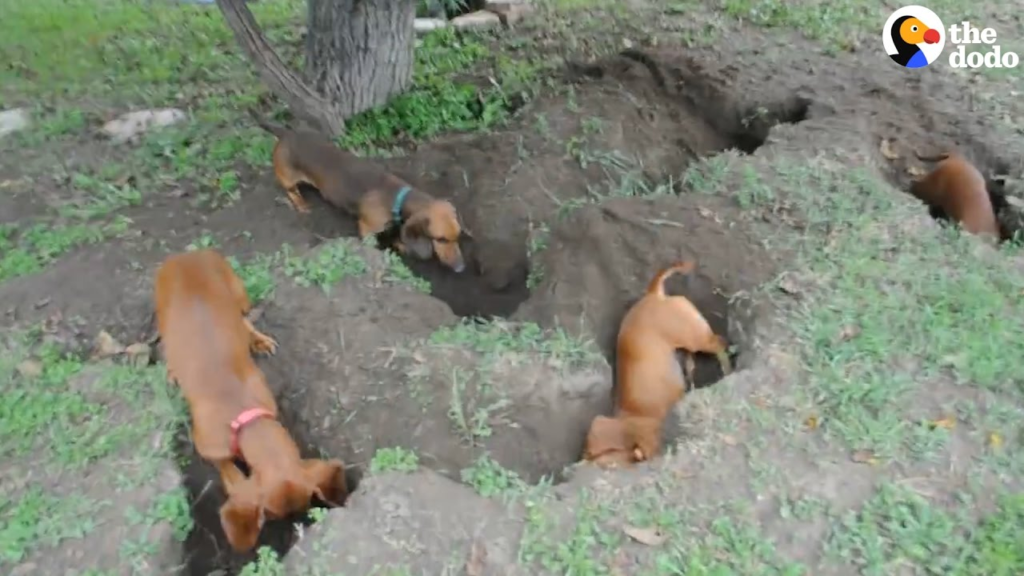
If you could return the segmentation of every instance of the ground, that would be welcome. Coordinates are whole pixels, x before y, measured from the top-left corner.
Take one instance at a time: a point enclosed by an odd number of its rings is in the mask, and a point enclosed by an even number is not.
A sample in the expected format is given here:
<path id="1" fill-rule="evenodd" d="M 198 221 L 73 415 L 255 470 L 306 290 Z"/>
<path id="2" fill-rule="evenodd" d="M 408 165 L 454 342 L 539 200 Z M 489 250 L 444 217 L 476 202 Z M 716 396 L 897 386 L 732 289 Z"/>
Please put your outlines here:
<path id="1" fill-rule="evenodd" d="M 9 574 L 668 574 L 901 574 L 1018 575 L 1024 570 L 1024 256 L 1013 240 L 993 249 L 942 224 L 905 192 L 923 154 L 954 145 L 969 154 L 988 179 L 1008 235 L 1017 232 L 1012 206 L 1024 173 L 1024 77 L 1017 70 L 952 70 L 943 59 L 923 70 L 901 69 L 884 56 L 877 35 L 891 7 L 864 1 L 684 0 L 680 2 L 549 0 L 513 29 L 481 33 L 434 32 L 418 46 L 413 90 L 355 119 L 340 142 L 454 203 L 476 239 L 466 246 L 472 269 L 461 276 L 354 240 L 354 222 L 307 193 L 313 213 L 290 211 L 268 165 L 272 140 L 248 119 L 247 108 L 288 122 L 286 109 L 261 86 L 214 7 L 115 0 L 0 2 L 0 109 L 28 107 L 34 124 L 0 140 L 0 456 L 0 569 Z M 307 453 L 343 458 L 355 490 L 345 506 L 267 525 L 257 551 L 229 552 L 215 514 L 223 498 L 215 475 L 192 451 L 184 402 L 165 379 L 151 320 L 151 277 L 162 257 L 199 246 L 214 246 L 231 256 L 256 305 L 255 323 L 282 342 L 277 356 L 258 360 L 281 403 L 284 421 Z M 698 273 L 669 283 L 671 292 L 687 294 L 734 347 L 737 372 L 724 378 L 709 358 L 698 364 L 699 388 L 686 396 L 666 430 L 669 448 L 663 457 L 629 471 L 603 472 L 577 463 L 588 420 L 609 410 L 617 322 L 657 269 L 678 258 L 696 258 Z M 928 5 L 944 19 L 995 27 L 1001 49 L 1024 53 L 1024 21 L 993 1 L 964 7 L 946 0 Z M 251 7 L 287 60 L 300 67 L 304 12 L 302 0 L 262 0 Z M 145 107 L 181 107 L 187 121 L 117 145 L 96 134 L 103 121 Z"/>

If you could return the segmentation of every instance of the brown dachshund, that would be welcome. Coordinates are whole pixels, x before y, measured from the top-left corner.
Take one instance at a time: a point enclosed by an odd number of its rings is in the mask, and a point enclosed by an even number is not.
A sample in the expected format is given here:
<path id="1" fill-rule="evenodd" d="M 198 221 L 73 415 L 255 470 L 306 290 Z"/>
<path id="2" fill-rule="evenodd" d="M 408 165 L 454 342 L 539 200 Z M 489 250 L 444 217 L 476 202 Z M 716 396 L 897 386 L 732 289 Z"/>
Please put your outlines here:
<path id="1" fill-rule="evenodd" d="M 172 255 L 163 262 L 155 277 L 155 301 L 158 330 L 164 348 L 168 379 L 178 383 L 191 411 L 193 440 L 200 456 L 218 468 L 228 498 L 220 511 L 222 525 L 230 545 L 240 552 L 254 548 L 265 518 L 279 518 L 308 509 L 313 495 L 328 503 L 340 505 L 347 493 L 342 462 L 335 460 L 302 459 L 295 443 L 277 417 L 279 409 L 262 373 L 253 360 L 251 352 L 275 353 L 277 342 L 256 329 L 246 317 L 251 305 L 243 285 L 221 253 L 208 249 Z M 236 464 L 236 460 L 244 461 L 251 472 L 247 477 Z"/>
<path id="2" fill-rule="evenodd" d="M 426 260 L 434 255 L 455 272 L 461 272 L 466 268 L 459 244 L 460 234 L 471 236 L 460 223 L 456 210 L 450 202 L 436 199 L 373 163 L 340 149 L 324 136 L 313 132 L 293 130 L 269 123 L 251 113 L 258 125 L 278 138 L 272 154 L 276 178 L 285 191 L 293 209 L 305 213 L 309 212 L 308 204 L 303 200 L 298 187 L 303 183 L 316 187 L 325 200 L 336 207 L 358 217 L 360 238 L 380 233 L 393 225 L 400 225 L 400 241 L 395 247 L 403 253 L 409 250 L 418 258 Z"/>
<path id="3" fill-rule="evenodd" d="M 987 191 L 984 177 L 968 160 L 958 153 L 945 153 L 931 157 L 924 157 L 914 152 L 919 159 L 926 162 L 940 161 L 933 171 L 911 184 L 911 194 L 929 205 L 943 210 L 947 216 L 959 223 L 967 232 L 997 241 L 1000 237 L 999 228 L 991 201 Z"/>
<path id="4" fill-rule="evenodd" d="M 691 273 L 695 266 L 694 262 L 679 262 L 660 271 L 649 284 L 646 294 L 626 314 L 621 324 L 617 342 L 617 367 L 616 412 L 613 417 L 597 416 L 593 421 L 586 440 L 584 459 L 604 467 L 623 466 L 653 458 L 659 451 L 662 424 L 669 412 L 683 396 L 685 389 L 684 371 L 680 367 L 675 355 L 677 349 L 686 351 L 685 376 L 692 383 L 695 365 L 693 354 L 700 352 L 716 355 L 725 375 L 731 372 L 726 340 L 714 333 L 705 319 L 691 302 L 683 296 L 667 296 L 664 290 L 664 282 L 670 275 Z"/>

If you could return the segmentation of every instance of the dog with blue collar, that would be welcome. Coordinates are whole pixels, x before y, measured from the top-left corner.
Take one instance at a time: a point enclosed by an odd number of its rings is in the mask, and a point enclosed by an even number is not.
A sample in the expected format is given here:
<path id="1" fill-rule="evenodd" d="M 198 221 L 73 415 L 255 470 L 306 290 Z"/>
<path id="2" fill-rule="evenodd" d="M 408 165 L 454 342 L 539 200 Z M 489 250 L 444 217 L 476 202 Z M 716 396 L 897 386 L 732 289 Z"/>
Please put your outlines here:
<path id="1" fill-rule="evenodd" d="M 251 113 L 258 125 L 277 138 L 272 155 L 275 177 L 285 190 L 291 207 L 302 214 L 310 211 L 298 188 L 302 184 L 314 186 L 328 203 L 358 218 L 359 235 L 362 239 L 397 227 L 400 236 L 394 247 L 401 253 L 427 261 L 435 256 L 444 264 L 457 273 L 463 272 L 466 266 L 459 242 L 462 236 L 472 237 L 462 224 L 453 204 L 427 194 L 375 163 L 338 148 L 331 140 L 318 133 L 291 129 L 270 123 Z"/>

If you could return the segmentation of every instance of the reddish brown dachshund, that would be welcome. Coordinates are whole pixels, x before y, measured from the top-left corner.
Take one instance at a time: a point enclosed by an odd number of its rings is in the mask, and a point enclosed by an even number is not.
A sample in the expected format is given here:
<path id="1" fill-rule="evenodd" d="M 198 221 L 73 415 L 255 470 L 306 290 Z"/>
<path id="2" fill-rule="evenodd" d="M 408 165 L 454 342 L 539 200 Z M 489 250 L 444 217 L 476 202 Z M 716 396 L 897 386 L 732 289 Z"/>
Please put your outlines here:
<path id="1" fill-rule="evenodd" d="M 999 228 L 991 201 L 987 191 L 984 177 L 968 160 L 958 153 L 951 152 L 925 158 L 915 152 L 919 159 L 926 162 L 940 161 L 932 172 L 911 184 L 911 194 L 931 206 L 941 209 L 953 220 L 961 225 L 967 232 L 997 241 L 1000 237 Z"/>
<path id="2" fill-rule="evenodd" d="M 272 154 L 275 175 L 295 210 L 305 213 L 310 211 L 299 190 L 299 185 L 304 183 L 316 187 L 325 200 L 336 207 L 358 217 L 360 238 L 380 233 L 392 225 L 400 225 L 400 241 L 395 247 L 402 252 L 411 251 L 416 257 L 425 260 L 436 254 L 439 260 L 456 272 L 462 272 L 466 267 L 459 243 L 460 235 L 469 233 L 460 222 L 455 208 L 450 202 L 436 199 L 373 163 L 340 149 L 324 136 L 313 132 L 293 130 L 266 122 L 252 113 L 259 126 L 278 138 Z"/>
<path id="3" fill-rule="evenodd" d="M 254 548 L 265 518 L 279 518 L 308 509 L 313 495 L 326 502 L 340 506 L 347 493 L 341 460 L 302 459 L 296 444 L 279 420 L 276 402 L 250 353 L 275 353 L 277 341 L 255 329 L 246 317 L 251 305 L 243 285 L 223 256 L 212 249 L 171 255 L 161 265 L 155 277 L 155 304 L 158 329 L 165 353 L 168 379 L 178 383 L 191 410 L 193 440 L 200 456 L 218 468 L 228 500 L 220 509 L 221 523 L 231 546 L 240 551 Z M 236 464 L 236 459 L 246 462 L 251 472 L 247 477 Z"/>
<path id="4" fill-rule="evenodd" d="M 678 349 L 686 351 L 685 376 L 692 383 L 695 364 L 693 354 L 699 352 L 716 354 L 724 374 L 731 372 L 726 340 L 714 333 L 705 319 L 691 302 L 683 296 L 667 296 L 664 290 L 664 282 L 670 275 L 691 273 L 695 266 L 694 262 L 679 262 L 660 271 L 649 284 L 646 294 L 626 314 L 621 324 L 617 342 L 617 377 L 616 410 L 614 417 L 599 416 L 593 421 L 586 440 L 584 459 L 604 467 L 624 466 L 653 458 L 659 452 L 662 424 L 669 412 L 683 396 L 685 389 L 684 371 L 680 367 L 675 354 Z"/>

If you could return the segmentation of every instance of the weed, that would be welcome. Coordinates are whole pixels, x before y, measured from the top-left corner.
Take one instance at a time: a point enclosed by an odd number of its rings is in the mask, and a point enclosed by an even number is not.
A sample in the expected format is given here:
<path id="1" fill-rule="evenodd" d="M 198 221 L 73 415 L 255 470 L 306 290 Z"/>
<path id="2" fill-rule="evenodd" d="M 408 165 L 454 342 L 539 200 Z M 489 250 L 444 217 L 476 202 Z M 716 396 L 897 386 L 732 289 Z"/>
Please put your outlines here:
<path id="1" fill-rule="evenodd" d="M 301 286 L 318 286 L 326 293 L 330 293 L 330 288 L 343 278 L 362 275 L 368 270 L 366 262 L 356 250 L 352 242 L 346 239 L 339 239 L 326 244 L 309 257 L 295 257 L 290 254 L 290 247 L 286 245 L 283 250 L 285 273 Z"/>
<path id="2" fill-rule="evenodd" d="M 514 472 L 506 469 L 488 455 L 483 453 L 474 463 L 471 467 L 461 471 L 461 478 L 463 482 L 473 487 L 480 496 L 489 498 L 514 492 L 519 492 L 526 488 L 526 483 Z"/>
<path id="3" fill-rule="evenodd" d="M 419 466 L 419 459 L 415 452 L 401 447 L 389 447 L 387 448 L 381 448 L 376 451 L 371 461 L 370 468 L 371 473 L 377 474 L 390 471 L 405 472 L 413 472 L 417 470 Z"/>
<path id="4" fill-rule="evenodd" d="M 255 305 L 272 297 L 276 287 L 274 275 L 274 267 L 278 259 L 277 255 L 259 255 L 242 264 L 235 257 L 228 257 L 229 263 L 242 280 L 251 303 Z"/>
<path id="5" fill-rule="evenodd" d="M 61 216 L 88 220 L 111 213 L 122 208 L 140 205 L 142 198 L 141 191 L 127 184 L 118 185 L 107 182 L 98 178 L 80 173 L 72 174 L 71 182 L 74 187 L 87 195 L 87 199 L 83 201 L 72 201 L 62 205 L 58 211 Z"/>
<path id="6" fill-rule="evenodd" d="M 449 409 L 447 415 L 453 426 L 463 440 L 470 445 L 478 445 L 480 440 L 492 436 L 493 432 L 491 421 L 494 415 L 511 404 L 507 399 L 499 398 L 487 405 L 488 397 L 486 387 L 480 386 L 470 389 L 468 385 L 472 379 L 472 375 L 468 375 L 460 368 L 456 367 L 452 369 Z"/>
<path id="7" fill-rule="evenodd" d="M 238 575 L 240 576 L 284 576 L 286 572 L 282 563 L 276 552 L 270 546 L 261 546 L 257 552 L 257 558 L 245 566 Z"/>

